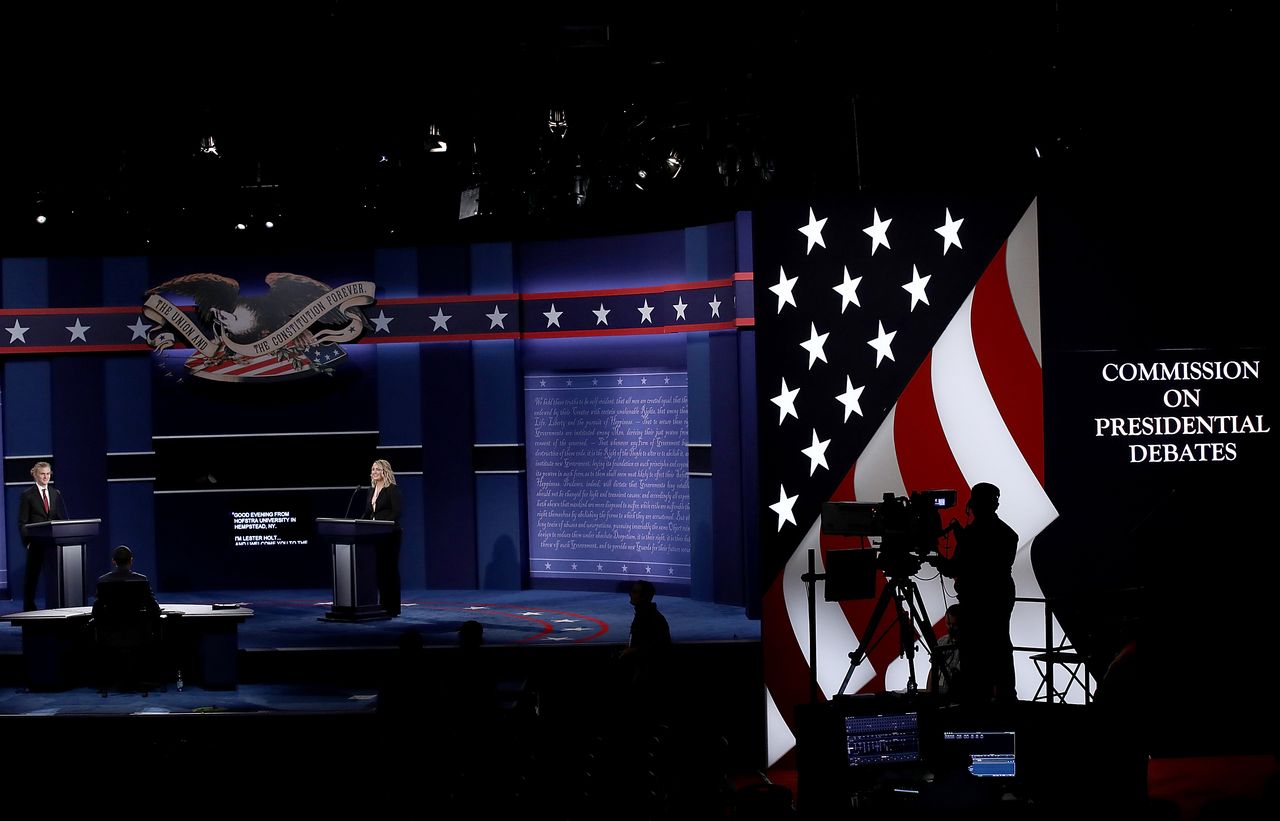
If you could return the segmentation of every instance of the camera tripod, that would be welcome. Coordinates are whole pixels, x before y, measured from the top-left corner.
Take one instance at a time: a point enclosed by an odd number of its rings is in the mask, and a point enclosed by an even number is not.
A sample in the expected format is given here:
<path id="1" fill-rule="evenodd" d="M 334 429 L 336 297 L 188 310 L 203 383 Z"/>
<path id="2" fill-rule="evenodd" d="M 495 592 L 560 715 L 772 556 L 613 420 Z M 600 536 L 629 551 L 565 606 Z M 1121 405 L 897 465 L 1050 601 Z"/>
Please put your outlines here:
<path id="1" fill-rule="evenodd" d="M 837 695 L 843 695 L 855 670 L 865 659 L 873 636 L 889 604 L 893 602 L 898 623 L 901 654 L 907 656 L 909 672 L 907 692 L 914 695 L 918 690 L 915 672 L 915 632 L 923 639 L 931 657 L 935 654 L 937 645 L 932 626 L 918 588 L 913 579 L 909 575 L 886 576 L 886 584 L 875 606 L 857 649 L 849 654 L 851 662 Z"/>

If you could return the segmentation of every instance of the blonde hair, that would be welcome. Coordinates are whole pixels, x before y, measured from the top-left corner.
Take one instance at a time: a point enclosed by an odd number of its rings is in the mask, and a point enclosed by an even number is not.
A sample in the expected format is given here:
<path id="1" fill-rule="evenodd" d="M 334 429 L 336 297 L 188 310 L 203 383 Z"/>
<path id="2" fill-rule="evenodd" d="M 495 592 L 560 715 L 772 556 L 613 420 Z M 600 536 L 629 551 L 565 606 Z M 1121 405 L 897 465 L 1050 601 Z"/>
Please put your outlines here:
<path id="1" fill-rule="evenodd" d="M 382 468 L 384 482 L 388 485 L 395 485 L 396 481 L 394 473 L 389 462 L 384 459 L 379 459 L 374 461 L 373 465 Z"/>
<path id="2" fill-rule="evenodd" d="M 38 461 L 32 465 L 30 472 L 34 479 L 36 473 L 42 469 L 47 468 L 51 470 L 51 465 L 46 461 Z"/>

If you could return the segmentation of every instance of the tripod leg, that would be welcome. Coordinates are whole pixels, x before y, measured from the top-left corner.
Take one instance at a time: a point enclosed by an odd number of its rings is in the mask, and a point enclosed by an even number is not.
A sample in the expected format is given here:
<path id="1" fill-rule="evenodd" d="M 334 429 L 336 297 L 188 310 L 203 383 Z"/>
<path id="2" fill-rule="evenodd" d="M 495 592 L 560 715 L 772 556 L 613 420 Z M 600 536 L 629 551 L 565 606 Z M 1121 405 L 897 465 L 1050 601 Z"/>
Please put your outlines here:
<path id="1" fill-rule="evenodd" d="M 851 662 L 837 695 L 843 695 L 855 670 L 866 657 L 868 647 L 879 621 L 890 601 L 894 601 L 896 596 L 893 583 L 889 581 L 883 590 L 874 608 L 866 628 L 862 634 L 858 648 L 849 654 Z"/>

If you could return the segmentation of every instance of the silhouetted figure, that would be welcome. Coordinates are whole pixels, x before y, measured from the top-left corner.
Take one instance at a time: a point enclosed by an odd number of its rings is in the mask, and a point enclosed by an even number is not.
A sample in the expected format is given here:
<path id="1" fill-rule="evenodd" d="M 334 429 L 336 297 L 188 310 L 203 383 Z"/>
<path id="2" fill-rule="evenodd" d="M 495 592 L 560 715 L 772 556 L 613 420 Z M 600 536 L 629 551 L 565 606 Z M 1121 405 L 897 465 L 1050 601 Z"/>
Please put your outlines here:
<path id="1" fill-rule="evenodd" d="M 99 577 L 92 609 L 92 623 L 102 662 L 111 664 L 120 679 L 129 686 L 146 687 L 143 683 L 155 661 L 153 656 L 159 640 L 161 610 L 146 575 L 132 571 L 133 557 L 131 548 L 120 544 L 112 552 L 113 570 Z M 103 695 L 106 689 L 104 680 Z"/>
<path id="2" fill-rule="evenodd" d="M 942 701 L 954 701 L 962 686 L 960 653 L 961 617 L 961 606 L 957 603 L 948 607 L 945 614 L 947 633 L 937 639 L 935 652 L 931 662 L 926 689 L 938 695 Z"/>
<path id="3" fill-rule="evenodd" d="M 966 509 L 973 519 L 967 527 L 954 520 L 943 532 L 952 531 L 956 536 L 956 548 L 951 558 L 933 557 L 929 559 L 943 574 L 954 577 L 957 596 L 963 606 L 965 647 L 964 687 L 960 701 L 980 703 L 992 700 L 1006 701 L 1016 699 L 1012 645 L 1008 631 L 1016 593 L 1011 569 L 1017 553 L 1018 535 L 997 516 L 1000 492 L 995 485 L 983 482 L 973 485 Z"/>
<path id="4" fill-rule="evenodd" d="M 666 674 L 672 643 L 669 623 L 653 601 L 656 591 L 652 582 L 643 579 L 634 581 L 630 589 L 630 602 L 635 612 L 631 625 L 629 643 L 620 656 L 624 686 L 630 691 L 628 695 L 636 705 L 658 711 L 665 707 L 666 691 Z"/>

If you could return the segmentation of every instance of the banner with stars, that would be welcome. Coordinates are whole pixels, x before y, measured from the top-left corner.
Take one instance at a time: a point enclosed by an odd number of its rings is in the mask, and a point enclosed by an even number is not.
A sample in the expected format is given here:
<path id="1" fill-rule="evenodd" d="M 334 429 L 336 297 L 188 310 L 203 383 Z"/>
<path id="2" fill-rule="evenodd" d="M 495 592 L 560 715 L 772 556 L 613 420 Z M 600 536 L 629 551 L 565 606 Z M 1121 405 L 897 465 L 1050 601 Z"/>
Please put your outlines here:
<path id="1" fill-rule="evenodd" d="M 501 294 L 382 299 L 364 308 L 370 326 L 358 341 L 364 344 L 643 334 L 723 330 L 753 326 L 751 272 L 720 280 L 639 288 L 533 294 Z M 0 310 L 0 355 L 148 351 L 157 324 L 145 315 L 141 305 L 134 307 L 36 308 Z M 180 310 L 194 317 L 195 306 L 183 305 Z M 188 344 L 179 338 L 177 348 Z"/>

